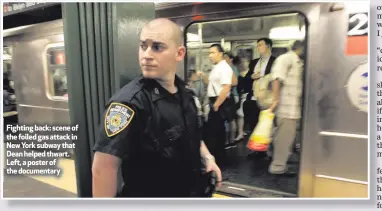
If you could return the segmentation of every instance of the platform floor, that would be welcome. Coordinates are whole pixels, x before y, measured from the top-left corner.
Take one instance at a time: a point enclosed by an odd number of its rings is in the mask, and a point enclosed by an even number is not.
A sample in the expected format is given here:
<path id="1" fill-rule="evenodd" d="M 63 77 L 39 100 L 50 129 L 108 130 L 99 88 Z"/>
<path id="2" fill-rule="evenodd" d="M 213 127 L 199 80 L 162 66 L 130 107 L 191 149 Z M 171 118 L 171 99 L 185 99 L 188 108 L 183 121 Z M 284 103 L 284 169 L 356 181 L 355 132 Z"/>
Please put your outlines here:
<path id="1" fill-rule="evenodd" d="M 49 184 L 30 177 L 21 175 L 15 176 L 4 175 L 4 179 L 3 188 L 4 198 L 62 198 L 66 198 L 68 197 L 73 198 L 77 197 L 77 194 L 55 186 Z"/>

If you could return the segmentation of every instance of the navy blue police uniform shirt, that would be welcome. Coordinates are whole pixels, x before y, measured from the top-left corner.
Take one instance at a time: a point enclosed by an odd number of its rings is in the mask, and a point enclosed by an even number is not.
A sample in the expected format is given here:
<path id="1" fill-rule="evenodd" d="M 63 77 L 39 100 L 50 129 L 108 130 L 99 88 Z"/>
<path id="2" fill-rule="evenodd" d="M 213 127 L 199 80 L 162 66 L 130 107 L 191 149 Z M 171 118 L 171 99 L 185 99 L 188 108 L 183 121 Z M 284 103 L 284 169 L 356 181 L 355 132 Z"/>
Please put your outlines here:
<path id="1" fill-rule="evenodd" d="M 167 197 L 186 196 L 195 184 L 200 173 L 200 160 L 201 126 L 197 118 L 197 109 L 193 97 L 193 92 L 185 87 L 185 83 L 176 76 L 175 83 L 178 89 L 176 94 L 170 93 L 154 80 L 145 78 L 141 76 L 126 85 L 111 98 L 106 106 L 103 116 L 99 134 L 93 151 L 101 152 L 119 157 L 122 161 L 122 174 L 126 190 L 121 194 L 125 196 L 150 197 L 160 196 Z"/>

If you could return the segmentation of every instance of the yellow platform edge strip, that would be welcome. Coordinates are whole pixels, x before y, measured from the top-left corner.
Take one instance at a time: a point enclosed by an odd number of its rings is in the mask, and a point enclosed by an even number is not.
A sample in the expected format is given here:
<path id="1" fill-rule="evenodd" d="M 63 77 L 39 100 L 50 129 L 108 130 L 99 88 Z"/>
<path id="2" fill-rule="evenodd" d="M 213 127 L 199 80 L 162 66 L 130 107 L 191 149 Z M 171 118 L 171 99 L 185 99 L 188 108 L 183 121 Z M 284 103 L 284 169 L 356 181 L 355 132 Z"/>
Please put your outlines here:
<path id="1" fill-rule="evenodd" d="M 212 198 L 232 198 L 224 195 L 218 194 L 217 194 L 213 194 Z"/>

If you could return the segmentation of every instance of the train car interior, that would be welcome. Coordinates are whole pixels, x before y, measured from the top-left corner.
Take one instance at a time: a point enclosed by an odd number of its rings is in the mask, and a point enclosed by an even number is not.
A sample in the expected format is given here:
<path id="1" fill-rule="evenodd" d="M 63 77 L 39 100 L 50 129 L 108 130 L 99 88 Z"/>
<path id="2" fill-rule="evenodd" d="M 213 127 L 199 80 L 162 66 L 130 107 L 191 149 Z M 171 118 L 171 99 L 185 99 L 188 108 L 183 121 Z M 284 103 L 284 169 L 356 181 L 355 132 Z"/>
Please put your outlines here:
<path id="1" fill-rule="evenodd" d="M 260 58 L 256 48 L 256 40 L 263 37 L 269 37 L 273 42 L 272 55 L 276 57 L 288 51 L 295 40 L 305 40 L 305 21 L 304 17 L 296 13 L 292 14 L 274 15 L 270 16 L 225 20 L 215 21 L 197 22 L 193 23 L 186 28 L 187 36 L 187 59 L 186 70 L 194 69 L 198 71 L 209 72 L 212 67 L 208 57 L 208 50 L 212 43 L 218 43 L 222 45 L 226 52 L 230 52 L 235 56 L 239 56 L 244 67 L 241 71 L 248 71 L 248 64 L 250 60 Z M 271 160 L 269 156 L 249 156 L 253 153 L 247 147 L 248 136 L 253 132 L 249 130 L 246 137 L 234 147 L 226 147 L 226 160 L 222 168 L 223 178 L 230 192 L 240 193 L 240 186 L 247 190 L 251 189 L 256 190 L 269 190 L 276 195 L 280 194 L 284 196 L 296 196 L 298 193 L 298 176 L 273 176 L 268 173 L 268 168 Z M 298 147 L 297 146 L 288 162 L 289 168 L 298 172 L 300 159 Z"/>

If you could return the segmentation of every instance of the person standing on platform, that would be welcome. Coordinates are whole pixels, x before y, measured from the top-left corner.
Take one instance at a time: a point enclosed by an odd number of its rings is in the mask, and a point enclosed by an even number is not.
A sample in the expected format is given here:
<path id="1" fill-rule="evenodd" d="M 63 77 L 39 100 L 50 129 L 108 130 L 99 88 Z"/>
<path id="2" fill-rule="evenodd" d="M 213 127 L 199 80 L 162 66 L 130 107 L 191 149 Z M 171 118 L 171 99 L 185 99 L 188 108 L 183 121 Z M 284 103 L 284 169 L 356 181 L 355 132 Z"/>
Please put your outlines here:
<path id="1" fill-rule="evenodd" d="M 193 92 L 185 87 L 186 85 L 176 74 L 178 63 L 182 61 L 186 52 L 183 42 L 182 32 L 179 26 L 170 20 L 161 18 L 151 21 L 145 25 L 140 34 L 139 60 L 143 76 L 136 78 L 112 96 L 105 108 L 99 133 L 94 149 L 95 153 L 92 167 L 93 183 L 93 197 L 203 197 L 204 192 L 200 188 L 202 182 L 201 177 L 207 172 L 215 173 L 218 186 L 220 186 L 222 180 L 221 171 L 201 138 L 201 129 L 198 123 L 198 115 Z M 121 169 L 124 185 L 121 192 L 117 194 L 117 174 L 120 167 Z M 206 171 L 202 172 L 203 167 L 202 162 Z"/>

